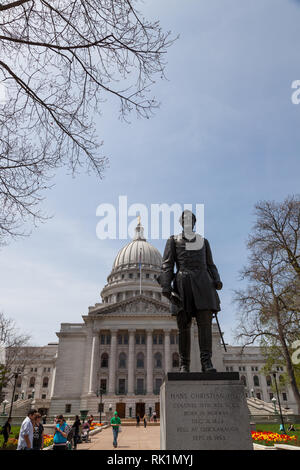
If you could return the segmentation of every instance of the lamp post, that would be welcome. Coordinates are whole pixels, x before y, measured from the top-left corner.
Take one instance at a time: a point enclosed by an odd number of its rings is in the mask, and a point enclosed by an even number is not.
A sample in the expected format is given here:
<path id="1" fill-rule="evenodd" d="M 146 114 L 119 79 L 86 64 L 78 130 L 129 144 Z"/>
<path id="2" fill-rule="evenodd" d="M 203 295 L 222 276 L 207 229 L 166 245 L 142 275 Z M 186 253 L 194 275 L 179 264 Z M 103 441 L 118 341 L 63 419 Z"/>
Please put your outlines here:
<path id="1" fill-rule="evenodd" d="M 276 407 L 276 399 L 274 396 L 271 401 L 272 401 L 274 408 L 274 414 L 277 415 L 278 413 Z"/>
<path id="2" fill-rule="evenodd" d="M 286 434 L 284 423 L 282 412 L 280 400 L 278 389 L 276 377 L 276 372 L 273 372 L 273 374 L 275 385 L 277 397 L 279 407 L 281 422 L 283 430 L 283 433 Z"/>
<path id="3" fill-rule="evenodd" d="M 105 391 L 100 387 L 97 391 L 96 393 L 99 398 L 100 395 L 99 413 L 100 411 L 100 424 L 102 423 L 101 418 L 102 420 L 102 396 Z"/>
<path id="4" fill-rule="evenodd" d="M 15 393 L 16 385 L 16 384 L 19 374 L 20 373 L 16 372 L 14 374 L 14 384 L 12 396 L 10 409 L 9 414 L 8 420 L 9 419 L 11 418 L 13 406 Z"/>
<path id="5" fill-rule="evenodd" d="M 9 402 L 9 401 L 5 399 L 2 403 L 3 405 L 3 410 L 2 415 L 5 416 L 5 410 L 6 406 Z"/>

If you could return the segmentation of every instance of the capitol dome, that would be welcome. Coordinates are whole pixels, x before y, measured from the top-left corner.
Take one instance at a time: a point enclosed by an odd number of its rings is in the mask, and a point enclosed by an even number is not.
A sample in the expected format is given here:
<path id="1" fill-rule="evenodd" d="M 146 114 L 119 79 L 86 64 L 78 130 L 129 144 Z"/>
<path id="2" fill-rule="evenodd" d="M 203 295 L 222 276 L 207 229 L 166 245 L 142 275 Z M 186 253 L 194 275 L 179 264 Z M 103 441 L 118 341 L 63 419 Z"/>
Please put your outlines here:
<path id="1" fill-rule="evenodd" d="M 140 263 L 160 270 L 162 262 L 162 257 L 159 250 L 145 240 L 143 232 L 143 228 L 139 222 L 135 230 L 135 236 L 133 240 L 122 248 L 118 253 L 113 264 L 112 271 L 116 271 L 120 269 L 124 269 L 129 268 L 135 266 L 139 266 L 139 262 Z"/>
<path id="2" fill-rule="evenodd" d="M 101 296 L 104 303 L 113 303 L 121 301 L 137 295 L 144 295 L 149 296 L 158 300 L 162 300 L 161 289 L 157 281 L 157 276 L 161 273 L 162 257 L 159 250 L 145 240 L 143 227 L 139 221 L 135 231 L 135 235 L 132 241 L 120 249 L 114 261 L 111 272 L 107 279 L 107 283 L 101 292 Z"/>

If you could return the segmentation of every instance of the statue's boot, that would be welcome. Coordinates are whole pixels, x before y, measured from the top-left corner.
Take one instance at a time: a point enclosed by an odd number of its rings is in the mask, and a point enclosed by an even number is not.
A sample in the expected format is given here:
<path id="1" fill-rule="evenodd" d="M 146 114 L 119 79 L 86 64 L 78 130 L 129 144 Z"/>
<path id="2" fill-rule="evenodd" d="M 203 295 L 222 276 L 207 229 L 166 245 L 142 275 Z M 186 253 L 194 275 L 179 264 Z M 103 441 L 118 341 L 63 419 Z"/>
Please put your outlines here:
<path id="1" fill-rule="evenodd" d="M 190 370 L 190 328 L 179 329 L 179 346 L 180 368 L 180 372 L 189 372 Z"/>
<path id="2" fill-rule="evenodd" d="M 212 313 L 208 311 L 203 311 L 198 313 L 197 321 L 198 325 L 198 337 L 199 341 L 200 357 L 202 368 L 202 372 L 216 372 L 216 370 L 213 366 L 211 359 L 212 355 Z"/>
<path id="3" fill-rule="evenodd" d="M 211 361 L 211 358 L 212 354 L 208 351 L 202 351 L 200 354 L 201 363 L 202 367 L 202 372 L 216 372 L 216 370 L 213 365 Z"/>

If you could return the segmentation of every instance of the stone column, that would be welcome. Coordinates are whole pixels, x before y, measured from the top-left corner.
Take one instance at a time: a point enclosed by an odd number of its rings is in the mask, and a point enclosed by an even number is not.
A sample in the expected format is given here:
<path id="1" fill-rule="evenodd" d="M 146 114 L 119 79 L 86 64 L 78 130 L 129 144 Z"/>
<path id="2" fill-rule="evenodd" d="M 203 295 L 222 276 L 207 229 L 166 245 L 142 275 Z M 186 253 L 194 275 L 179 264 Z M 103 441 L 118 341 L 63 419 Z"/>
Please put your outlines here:
<path id="1" fill-rule="evenodd" d="M 164 341 L 164 346 L 165 364 L 165 374 L 171 370 L 171 361 L 170 342 L 170 330 L 165 330 Z"/>
<path id="2" fill-rule="evenodd" d="M 96 388 L 95 379 L 97 375 L 96 366 L 97 362 L 96 358 L 98 357 L 99 347 L 99 337 L 98 333 L 93 335 L 92 344 L 91 359 L 90 366 L 89 385 L 89 389 L 88 393 L 90 394 L 94 394 L 96 392 Z"/>
<path id="3" fill-rule="evenodd" d="M 109 385 L 108 390 L 110 394 L 115 394 L 116 372 L 116 366 L 117 338 L 117 330 L 111 330 L 111 340 L 109 362 Z"/>
<path id="4" fill-rule="evenodd" d="M 128 363 L 128 394 L 134 394 L 134 381 L 135 357 L 134 353 L 135 349 L 135 329 L 130 329 L 129 332 L 129 342 Z"/>
<path id="5" fill-rule="evenodd" d="M 152 336 L 153 330 L 147 330 L 147 394 L 153 394 L 153 352 L 152 348 L 153 338 Z"/>
<path id="6" fill-rule="evenodd" d="M 52 398 L 54 394 L 55 379 L 56 377 L 56 364 L 53 369 L 52 376 L 51 387 L 50 398 Z"/>

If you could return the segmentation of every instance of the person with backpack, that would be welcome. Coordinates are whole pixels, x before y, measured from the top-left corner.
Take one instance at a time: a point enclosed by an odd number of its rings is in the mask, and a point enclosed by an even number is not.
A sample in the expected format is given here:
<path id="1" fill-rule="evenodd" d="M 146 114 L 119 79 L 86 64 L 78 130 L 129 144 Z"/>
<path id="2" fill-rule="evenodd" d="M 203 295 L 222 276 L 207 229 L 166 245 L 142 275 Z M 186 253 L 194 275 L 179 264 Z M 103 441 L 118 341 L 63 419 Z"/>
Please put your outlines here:
<path id="1" fill-rule="evenodd" d="M 62 414 L 57 417 L 57 423 L 55 427 L 55 432 L 53 440 L 54 445 L 53 446 L 53 450 L 57 451 L 62 450 L 67 450 L 67 446 L 68 436 L 70 429 L 65 420 Z"/>

